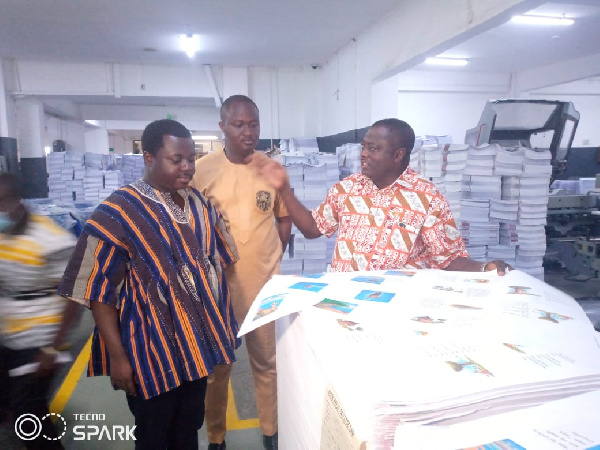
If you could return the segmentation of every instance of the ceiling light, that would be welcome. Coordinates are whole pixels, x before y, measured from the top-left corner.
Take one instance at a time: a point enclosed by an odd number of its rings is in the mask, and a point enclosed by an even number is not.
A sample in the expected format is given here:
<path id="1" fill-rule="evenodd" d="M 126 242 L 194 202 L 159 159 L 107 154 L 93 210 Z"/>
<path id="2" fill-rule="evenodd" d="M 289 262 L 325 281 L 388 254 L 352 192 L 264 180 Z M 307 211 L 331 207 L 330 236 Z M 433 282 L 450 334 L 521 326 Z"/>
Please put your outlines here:
<path id="1" fill-rule="evenodd" d="M 193 135 L 192 138 L 193 140 L 197 140 L 214 141 L 220 139 L 216 136 L 214 135 Z"/>
<path id="2" fill-rule="evenodd" d="M 199 35 L 191 34 L 183 34 L 178 36 L 179 38 L 181 49 L 186 52 L 187 56 L 191 58 L 195 55 L 195 53 L 199 51 L 200 47 L 200 42 Z"/>
<path id="3" fill-rule="evenodd" d="M 463 66 L 468 64 L 468 60 L 463 58 L 436 57 L 430 57 L 425 60 L 426 64 L 436 65 L 451 66 Z"/>
<path id="4" fill-rule="evenodd" d="M 536 25 L 572 25 L 574 22 L 574 20 L 563 17 L 549 16 L 523 15 L 520 15 L 511 17 L 511 22 L 519 24 Z"/>

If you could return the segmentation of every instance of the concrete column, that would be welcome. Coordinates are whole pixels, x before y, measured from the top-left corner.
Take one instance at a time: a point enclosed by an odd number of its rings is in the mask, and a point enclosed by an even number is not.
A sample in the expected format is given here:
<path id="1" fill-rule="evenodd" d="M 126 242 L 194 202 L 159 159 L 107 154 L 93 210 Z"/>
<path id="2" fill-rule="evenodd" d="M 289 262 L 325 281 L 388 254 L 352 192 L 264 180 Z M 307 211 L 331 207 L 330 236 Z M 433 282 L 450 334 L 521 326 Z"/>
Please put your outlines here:
<path id="1" fill-rule="evenodd" d="M 18 130 L 17 135 L 20 160 L 20 170 L 22 185 L 22 193 L 24 198 L 40 198 L 47 197 L 48 191 L 46 161 L 44 147 L 44 138 L 45 134 L 44 119 L 44 110 L 42 102 L 34 98 L 26 98 L 18 100 L 17 105 L 17 124 Z"/>
<path id="2" fill-rule="evenodd" d="M 9 137 L 8 122 L 8 114 L 6 98 L 6 90 L 4 80 L 3 68 L 2 64 L 2 60 L 0 58 L 0 137 Z"/>
<path id="3" fill-rule="evenodd" d="M 88 152 L 102 154 L 108 154 L 110 145 L 109 140 L 108 132 L 106 128 L 97 128 L 93 129 L 87 129 L 84 136 L 85 138 L 85 151 Z"/>

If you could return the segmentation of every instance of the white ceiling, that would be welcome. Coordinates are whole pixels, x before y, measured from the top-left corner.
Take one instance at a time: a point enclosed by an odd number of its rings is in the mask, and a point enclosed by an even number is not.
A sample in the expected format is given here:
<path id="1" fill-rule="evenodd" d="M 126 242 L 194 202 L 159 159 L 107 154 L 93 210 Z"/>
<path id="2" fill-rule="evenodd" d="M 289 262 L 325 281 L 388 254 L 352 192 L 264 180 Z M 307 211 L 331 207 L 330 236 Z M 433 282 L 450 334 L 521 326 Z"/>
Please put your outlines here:
<path id="1" fill-rule="evenodd" d="M 293 66 L 323 63 L 363 31 L 381 21 L 404 2 L 420 0 L 156 0 L 59 0 L 45 1 L 23 0 L 0 0 L 0 57 L 22 60 L 100 62 L 117 62 L 184 65 L 197 64 L 272 66 Z M 449 48 L 443 47 L 444 55 L 468 57 L 469 65 L 455 70 L 501 73 L 518 72 L 600 53 L 600 0 L 551 0 L 532 11 L 537 13 L 565 15 L 576 19 L 575 25 L 568 27 L 528 27 L 508 23 L 495 26 Z M 178 48 L 177 37 L 178 33 L 195 33 L 201 35 L 202 49 L 192 62 Z M 86 98 L 69 97 L 72 101 L 116 104 L 133 101 L 129 99 Z M 135 102 L 152 105 L 164 104 L 165 98 L 135 98 Z M 187 105 L 190 99 L 170 99 L 168 104 Z M 523 4 L 537 7 L 541 2 L 537 0 L 526 0 Z M 425 69 L 424 64 L 414 68 Z"/>

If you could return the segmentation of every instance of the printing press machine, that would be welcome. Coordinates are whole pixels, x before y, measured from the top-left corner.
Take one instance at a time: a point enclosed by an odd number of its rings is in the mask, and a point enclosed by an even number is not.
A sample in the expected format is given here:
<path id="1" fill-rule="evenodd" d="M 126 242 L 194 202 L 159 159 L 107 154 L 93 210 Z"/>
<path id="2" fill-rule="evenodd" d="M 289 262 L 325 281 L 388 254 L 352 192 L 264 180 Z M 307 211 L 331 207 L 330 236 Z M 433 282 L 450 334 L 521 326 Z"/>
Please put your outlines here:
<path id="1" fill-rule="evenodd" d="M 585 194 L 574 194 L 559 192 L 551 193 L 548 204 L 546 232 L 547 240 L 547 249 L 546 254 L 548 259 L 558 259 L 570 272 L 598 279 L 600 272 L 600 189 L 595 189 Z"/>

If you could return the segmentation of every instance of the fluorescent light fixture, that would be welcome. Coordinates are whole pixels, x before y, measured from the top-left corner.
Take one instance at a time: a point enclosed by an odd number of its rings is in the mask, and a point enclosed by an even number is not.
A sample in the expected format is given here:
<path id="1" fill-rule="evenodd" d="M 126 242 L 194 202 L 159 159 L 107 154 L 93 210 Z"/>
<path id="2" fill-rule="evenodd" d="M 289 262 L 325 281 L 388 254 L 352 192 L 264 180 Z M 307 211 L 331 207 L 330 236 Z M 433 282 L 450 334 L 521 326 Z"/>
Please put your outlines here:
<path id="1" fill-rule="evenodd" d="M 426 64 L 434 65 L 451 66 L 464 66 L 468 64 L 468 60 L 463 58 L 438 57 L 430 57 L 425 60 Z"/>
<path id="2" fill-rule="evenodd" d="M 519 15 L 511 17 L 511 22 L 518 24 L 535 25 L 572 25 L 574 22 L 574 20 L 563 17 L 549 16 L 527 15 Z"/>
<path id="3" fill-rule="evenodd" d="M 187 56 L 191 58 L 195 55 L 195 53 L 199 51 L 200 47 L 200 40 L 199 35 L 193 34 L 180 34 L 179 38 L 181 49 L 186 52 Z"/>
<path id="4" fill-rule="evenodd" d="M 214 141 L 219 139 L 217 136 L 213 135 L 193 135 L 192 138 L 194 140 L 199 140 Z"/>

